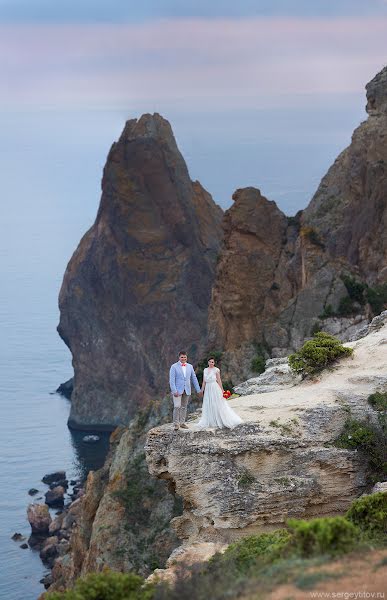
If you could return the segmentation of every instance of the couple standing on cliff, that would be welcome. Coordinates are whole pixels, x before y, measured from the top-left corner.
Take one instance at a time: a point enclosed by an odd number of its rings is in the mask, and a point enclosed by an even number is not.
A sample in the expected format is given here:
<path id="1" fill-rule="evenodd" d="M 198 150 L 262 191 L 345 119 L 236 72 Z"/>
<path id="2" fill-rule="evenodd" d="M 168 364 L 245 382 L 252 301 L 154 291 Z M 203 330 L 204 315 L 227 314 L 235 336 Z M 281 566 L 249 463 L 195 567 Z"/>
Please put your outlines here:
<path id="1" fill-rule="evenodd" d="M 208 368 L 204 368 L 202 388 L 200 388 L 193 366 L 187 362 L 187 354 L 184 350 L 179 353 L 179 360 L 171 366 L 169 379 L 173 402 L 173 422 L 175 430 L 184 429 L 188 429 L 186 422 L 187 408 L 191 393 L 191 382 L 199 395 L 203 395 L 203 402 L 202 415 L 197 427 L 201 429 L 212 428 L 231 428 L 242 423 L 242 419 L 233 411 L 223 396 L 224 392 L 219 368 L 215 366 L 215 359 L 211 356 L 208 361 Z"/>

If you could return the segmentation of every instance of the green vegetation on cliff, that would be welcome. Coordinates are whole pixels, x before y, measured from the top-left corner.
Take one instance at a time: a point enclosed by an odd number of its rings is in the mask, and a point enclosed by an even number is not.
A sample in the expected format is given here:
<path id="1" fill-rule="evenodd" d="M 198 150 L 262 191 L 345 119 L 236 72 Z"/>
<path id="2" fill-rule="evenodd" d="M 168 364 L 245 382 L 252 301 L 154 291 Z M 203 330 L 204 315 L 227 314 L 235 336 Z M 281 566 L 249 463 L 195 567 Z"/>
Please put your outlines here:
<path id="1" fill-rule="evenodd" d="M 223 554 L 217 553 L 207 562 L 181 569 L 173 586 L 163 582 L 148 584 L 141 578 L 131 574 L 105 572 L 91 575 L 78 581 L 73 589 L 63 593 L 46 593 L 46 600 L 180 600 L 185 597 L 194 600 L 221 600 L 239 597 L 248 598 L 250 594 L 259 590 L 261 599 L 277 585 L 294 581 L 302 590 L 312 587 L 315 583 L 332 576 L 322 571 L 307 573 L 308 569 L 326 564 L 340 555 L 358 551 L 364 552 L 376 547 L 385 547 L 387 524 L 387 493 L 378 493 L 355 500 L 344 517 L 316 518 L 308 521 L 291 518 L 287 523 L 287 529 L 279 529 L 272 532 L 247 537 L 229 545 Z"/>
<path id="2" fill-rule="evenodd" d="M 313 339 L 306 341 L 301 348 L 301 349 L 289 356 L 289 365 L 293 371 L 304 376 L 316 374 L 342 357 L 349 356 L 353 353 L 353 349 L 345 347 L 338 339 L 331 335 L 321 331 L 314 334 Z"/>

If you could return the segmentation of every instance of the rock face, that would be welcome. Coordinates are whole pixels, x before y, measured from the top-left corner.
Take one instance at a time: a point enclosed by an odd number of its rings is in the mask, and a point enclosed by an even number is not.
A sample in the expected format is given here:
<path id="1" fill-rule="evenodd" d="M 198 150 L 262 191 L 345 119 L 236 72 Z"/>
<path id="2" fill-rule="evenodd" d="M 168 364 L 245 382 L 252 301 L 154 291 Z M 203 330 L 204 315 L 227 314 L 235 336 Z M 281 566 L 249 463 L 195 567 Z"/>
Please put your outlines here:
<path id="1" fill-rule="evenodd" d="M 269 392 L 282 388 L 292 387 L 301 381 L 301 376 L 293 373 L 288 363 L 288 358 L 267 359 L 265 366 L 265 371 L 257 377 L 249 379 L 238 386 L 235 387 L 235 393 L 242 395 L 248 395 Z"/>
<path id="2" fill-rule="evenodd" d="M 288 517 L 306 518 L 342 514 L 353 500 L 366 489 L 367 460 L 360 452 L 338 448 L 332 443 L 342 432 L 348 416 L 362 420 L 368 419 L 378 428 L 378 413 L 366 402 L 370 393 L 387 390 L 387 311 L 376 328 L 369 328 L 367 336 L 349 344 L 354 350 L 354 355 L 341 361 L 331 370 L 320 375 L 318 379 L 304 381 L 295 386 L 275 391 L 240 397 L 230 402 L 232 406 L 244 420 L 243 424 L 230 431 L 224 429 L 201 431 L 192 423 L 189 430 L 176 433 L 169 424 L 152 429 L 147 436 L 146 455 L 151 474 L 170 481 L 170 488 L 184 499 L 184 513 L 173 521 L 177 534 L 185 547 L 201 542 L 226 543 L 245 535 L 281 527 Z"/>
<path id="3" fill-rule="evenodd" d="M 84 236 L 67 267 L 59 297 L 60 317 L 58 331 L 73 354 L 74 384 L 69 426 L 82 429 L 112 429 L 118 424 L 127 424 L 133 416 L 156 396 L 163 396 L 168 387 L 167 372 L 179 349 L 186 349 L 192 361 L 199 356 L 206 337 L 207 315 L 221 235 L 221 210 L 199 183 L 190 180 L 186 165 L 178 149 L 169 123 L 158 114 L 148 115 L 127 122 L 120 138 L 111 148 L 103 174 L 101 201 L 95 223 Z"/>
<path id="4" fill-rule="evenodd" d="M 71 586 L 78 577 L 107 568 L 123 572 L 134 571 L 147 576 L 157 567 L 163 567 L 169 555 L 179 543 L 174 531 L 170 526 L 171 519 L 181 512 L 180 503 L 168 491 L 166 482 L 150 478 L 143 450 L 145 439 L 144 429 L 163 419 L 164 406 L 156 416 L 151 411 L 144 423 L 144 417 L 133 420 L 129 428 L 119 427 L 110 435 L 110 452 L 103 468 L 95 472 L 91 471 L 88 476 L 84 495 L 72 504 L 62 520 L 59 516 L 50 529 L 50 533 L 72 528 L 68 549 L 55 562 L 52 573 L 52 586 L 49 591 L 63 590 Z"/>
<path id="5" fill-rule="evenodd" d="M 372 287 L 387 281 L 387 67 L 367 85 L 367 110 L 370 117 L 355 130 L 350 146 L 342 152 L 324 178 L 308 207 L 288 220 L 275 205 L 262 197 L 259 191 L 251 188 L 237 191 L 233 196 L 234 204 L 224 215 L 224 245 L 220 255 L 209 315 L 209 346 L 224 351 L 222 370 L 236 384 L 252 376 L 251 363 L 259 344 L 272 356 L 284 356 L 301 345 L 313 330 L 322 329 L 348 341 L 372 316 L 369 305 L 358 305 L 353 314 L 339 313 L 340 302 L 349 295 L 342 279 L 342 274 L 349 274 Z"/>
<path id="6" fill-rule="evenodd" d="M 343 260 L 353 267 L 357 268 L 360 276 L 369 283 L 385 282 L 387 278 L 387 140 L 387 66 L 366 86 L 368 120 L 359 126 L 354 132 L 351 145 L 341 153 L 324 178 L 310 204 L 303 214 L 304 223 L 314 228 L 323 239 L 330 257 Z M 335 233 L 332 237 L 332 227 Z"/>

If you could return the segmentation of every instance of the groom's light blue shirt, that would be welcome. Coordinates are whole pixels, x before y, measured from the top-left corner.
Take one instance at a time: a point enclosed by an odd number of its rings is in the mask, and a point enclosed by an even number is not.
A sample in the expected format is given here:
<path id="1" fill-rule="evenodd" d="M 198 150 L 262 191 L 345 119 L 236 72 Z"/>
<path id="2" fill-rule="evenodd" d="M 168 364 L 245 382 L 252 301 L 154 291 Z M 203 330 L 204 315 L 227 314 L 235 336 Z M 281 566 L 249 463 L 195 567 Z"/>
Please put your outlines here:
<path id="1" fill-rule="evenodd" d="M 184 377 L 183 370 L 180 361 L 173 364 L 170 369 L 170 375 L 169 379 L 170 383 L 170 388 L 173 394 L 177 392 L 180 396 L 185 390 L 186 395 L 191 395 L 191 381 L 196 391 L 200 393 L 200 387 L 195 373 L 192 365 L 186 362 L 186 376 Z"/>

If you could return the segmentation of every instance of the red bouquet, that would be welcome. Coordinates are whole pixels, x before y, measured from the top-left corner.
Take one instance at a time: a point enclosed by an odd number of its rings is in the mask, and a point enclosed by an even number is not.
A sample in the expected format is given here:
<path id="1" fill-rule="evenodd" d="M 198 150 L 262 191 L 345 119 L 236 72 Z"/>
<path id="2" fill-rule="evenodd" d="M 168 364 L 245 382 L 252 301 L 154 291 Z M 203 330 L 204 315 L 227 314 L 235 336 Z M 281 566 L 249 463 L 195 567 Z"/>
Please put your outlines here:
<path id="1" fill-rule="evenodd" d="M 223 392 L 223 397 L 226 399 L 230 398 L 232 394 L 231 393 L 229 390 L 227 390 Z"/>

